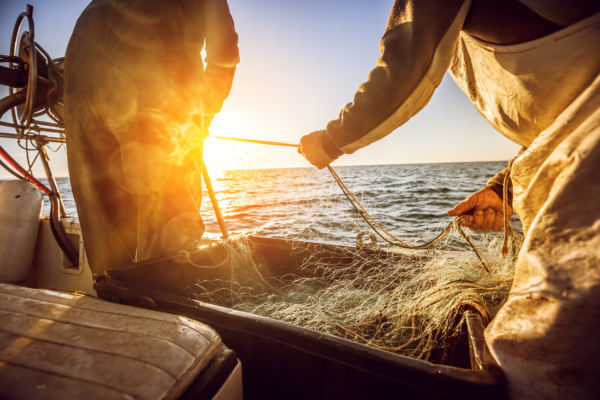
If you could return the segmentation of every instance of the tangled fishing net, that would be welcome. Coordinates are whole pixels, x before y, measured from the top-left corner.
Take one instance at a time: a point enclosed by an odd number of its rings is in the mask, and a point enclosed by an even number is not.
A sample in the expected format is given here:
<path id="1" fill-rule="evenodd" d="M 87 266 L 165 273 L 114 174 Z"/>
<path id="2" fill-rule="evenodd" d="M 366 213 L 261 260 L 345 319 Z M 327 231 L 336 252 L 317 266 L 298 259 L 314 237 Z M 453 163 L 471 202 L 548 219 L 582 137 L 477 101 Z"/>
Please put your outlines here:
<path id="1" fill-rule="evenodd" d="M 418 253 L 392 249 L 358 249 L 337 247 L 333 254 L 330 245 L 317 245 L 306 252 L 306 247 L 298 246 L 293 251 L 307 255 L 299 266 L 292 269 L 293 273 L 271 270 L 247 236 L 239 235 L 225 242 L 231 253 L 232 272 L 231 281 L 200 281 L 184 290 L 187 297 L 282 321 L 287 323 L 344 338 L 382 350 L 426 360 L 443 362 L 449 349 L 464 330 L 464 311 L 472 310 L 481 315 L 485 325 L 489 322 L 506 299 L 512 284 L 515 261 L 521 241 L 516 234 L 511 235 L 508 255 L 505 259 L 498 253 L 503 241 L 501 235 L 482 235 L 478 243 L 490 273 L 472 253 L 443 251 L 445 247 L 452 247 L 452 242 L 460 238 L 452 234 L 433 250 Z"/>
<path id="2" fill-rule="evenodd" d="M 231 277 L 223 280 L 201 280 L 183 290 L 182 294 L 189 298 L 282 321 L 293 325 L 336 336 L 386 351 L 440 363 L 452 358 L 453 349 L 465 338 L 465 310 L 481 315 L 484 324 L 489 323 L 506 299 L 511 288 L 520 242 L 519 234 L 511 227 L 506 256 L 502 258 L 503 234 L 469 234 L 456 224 L 430 229 L 441 216 L 423 211 L 433 201 L 436 207 L 449 206 L 487 181 L 488 171 L 477 172 L 484 167 L 452 166 L 404 167 L 400 169 L 384 167 L 345 167 L 338 170 L 344 181 L 359 184 L 348 187 L 336 179 L 336 174 L 314 169 L 284 169 L 229 171 L 215 182 L 229 226 L 240 231 L 259 225 L 258 235 L 286 239 L 294 256 L 293 266 L 270 260 L 247 234 L 239 234 L 223 242 L 231 253 Z M 411 247 L 427 238 L 441 238 L 427 249 L 417 251 L 393 247 L 387 240 L 382 248 L 357 248 L 348 246 L 369 224 L 383 232 L 403 232 L 402 236 L 383 235 L 390 240 Z M 211 215 L 210 204 L 204 204 L 206 215 Z M 365 207 L 374 218 L 369 220 Z M 421 178 L 426 172 L 428 181 Z"/>

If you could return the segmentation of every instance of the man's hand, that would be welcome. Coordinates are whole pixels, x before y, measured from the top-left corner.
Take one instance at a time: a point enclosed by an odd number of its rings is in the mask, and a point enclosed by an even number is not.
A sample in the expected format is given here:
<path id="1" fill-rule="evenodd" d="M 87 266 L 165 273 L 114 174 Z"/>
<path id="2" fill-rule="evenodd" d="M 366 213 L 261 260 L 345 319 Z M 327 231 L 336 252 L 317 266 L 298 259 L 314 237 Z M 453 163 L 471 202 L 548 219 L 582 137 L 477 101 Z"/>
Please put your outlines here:
<path id="1" fill-rule="evenodd" d="M 213 118 L 214 114 L 209 116 L 196 113 L 191 117 L 193 122 L 198 129 L 199 137 L 200 135 L 201 140 L 205 140 L 210 136 L 208 127 L 209 128 Z"/>
<path id="2" fill-rule="evenodd" d="M 499 196 L 494 191 L 486 187 L 471 195 L 446 213 L 451 216 L 458 216 L 468 214 L 462 221 L 462 225 L 469 228 L 474 231 L 499 231 L 503 229 L 504 220 L 503 209 L 503 203 Z M 507 209 L 509 218 L 513 215 L 513 210 L 510 204 Z"/>
<path id="3" fill-rule="evenodd" d="M 320 131 L 316 131 L 301 138 L 298 148 L 298 153 L 303 155 L 310 163 L 319 169 L 324 168 L 334 161 L 326 152 L 323 148 L 321 142 Z"/>

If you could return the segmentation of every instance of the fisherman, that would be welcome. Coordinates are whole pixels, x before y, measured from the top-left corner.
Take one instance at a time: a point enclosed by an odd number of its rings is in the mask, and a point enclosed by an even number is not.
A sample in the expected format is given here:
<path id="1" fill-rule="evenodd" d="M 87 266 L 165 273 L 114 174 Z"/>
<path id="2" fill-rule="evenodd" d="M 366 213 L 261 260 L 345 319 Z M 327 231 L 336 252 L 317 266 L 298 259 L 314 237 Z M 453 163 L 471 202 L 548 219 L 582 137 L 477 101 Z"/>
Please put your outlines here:
<path id="1" fill-rule="evenodd" d="M 600 124 L 600 1 L 510 0 L 499 2 L 480 0 L 396 0 L 380 45 L 382 56 L 354 98 L 326 128 L 303 137 L 298 150 L 316 167 L 323 168 L 342 155 L 352 153 L 386 136 L 405 123 L 426 105 L 447 70 L 482 115 L 503 135 L 523 147 L 506 169 L 491 179 L 486 187 L 473 194 L 447 213 L 452 216 L 465 215 L 465 225 L 474 230 L 501 230 L 503 225 L 503 184 L 507 183 L 507 200 L 521 219 L 525 235 L 510 296 L 485 331 L 486 342 L 494 358 L 504 370 L 511 399 L 553 399 L 596 398 L 600 392 L 600 382 L 596 372 L 600 357 L 597 336 L 600 328 Z"/>
<path id="2" fill-rule="evenodd" d="M 65 74 L 65 106 L 69 172 L 90 266 L 95 273 L 145 259 L 175 255 L 182 249 L 187 249 L 203 235 L 204 227 L 199 211 L 201 196 L 200 172 L 203 140 L 208 134 L 208 127 L 229 93 L 239 57 L 237 43 L 238 39 L 226 0 L 137 0 L 131 1 L 93 0 L 79 18 L 67 48 Z M 205 45 L 206 52 L 205 67 L 200 53 Z"/>

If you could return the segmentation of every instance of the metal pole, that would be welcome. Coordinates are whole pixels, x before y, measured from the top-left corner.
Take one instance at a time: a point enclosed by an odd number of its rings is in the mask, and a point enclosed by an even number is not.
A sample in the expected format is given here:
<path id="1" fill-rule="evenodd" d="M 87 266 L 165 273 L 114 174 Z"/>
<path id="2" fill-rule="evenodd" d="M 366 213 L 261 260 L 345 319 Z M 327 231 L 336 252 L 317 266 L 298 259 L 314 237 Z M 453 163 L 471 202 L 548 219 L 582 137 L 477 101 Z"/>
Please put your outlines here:
<path id="1" fill-rule="evenodd" d="M 66 143 L 66 138 L 60 138 L 41 135 L 29 134 L 25 134 L 23 135 L 0 132 L 0 138 L 21 139 L 33 139 L 37 141 L 49 142 L 58 143 Z M 13 125 L 16 127 L 18 125 Z"/>
<path id="2" fill-rule="evenodd" d="M 57 196 L 59 200 L 61 217 L 63 218 L 68 217 L 65 207 L 56 182 L 55 180 L 49 164 L 49 159 L 47 153 L 45 149 L 45 144 L 39 140 L 38 142 L 40 149 L 39 149 L 41 156 L 41 160 L 49 182 L 50 188 Z"/>
<path id="3" fill-rule="evenodd" d="M 202 159 L 202 176 L 204 180 L 215 214 L 221 231 L 224 239 L 230 238 L 229 236 L 216 196 L 205 164 Z"/>

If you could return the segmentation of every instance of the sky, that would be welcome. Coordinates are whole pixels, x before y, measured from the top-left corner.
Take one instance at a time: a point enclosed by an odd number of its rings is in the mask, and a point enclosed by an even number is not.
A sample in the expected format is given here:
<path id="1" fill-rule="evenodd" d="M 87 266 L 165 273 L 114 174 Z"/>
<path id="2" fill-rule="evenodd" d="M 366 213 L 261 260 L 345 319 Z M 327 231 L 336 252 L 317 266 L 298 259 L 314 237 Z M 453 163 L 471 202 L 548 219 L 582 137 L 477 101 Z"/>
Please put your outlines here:
<path id="1" fill-rule="evenodd" d="M 302 136 L 316 130 L 324 129 L 328 121 L 335 119 L 345 104 L 351 101 L 358 86 L 366 80 L 379 55 L 379 41 L 384 31 L 393 0 L 229 0 L 229 4 L 238 34 L 241 59 L 230 95 L 210 129 L 212 136 L 228 136 L 297 143 Z M 518 147 L 493 129 L 447 74 L 429 104 L 416 116 L 385 138 L 351 155 L 343 155 L 334 165 L 365 165 L 508 160 L 516 155 Z M 36 39 L 52 57 L 63 57 L 77 17 L 88 4 L 87 0 L 0 0 L 0 54 L 8 54 L 14 21 L 28 3 L 33 5 Z M 291 148 L 276 148 L 221 141 L 209 139 L 204 150 L 208 169 L 290 167 L 307 166 L 306 161 Z M 61 150 L 50 154 L 52 167 L 56 176 L 68 176 L 65 151 Z M 0 139 L 0 144 L 19 161 L 25 163 L 25 154 L 12 139 Z M 42 166 L 37 164 L 33 171 L 36 176 L 43 176 Z M 4 170 L 0 170 L 0 178 L 11 177 Z M 6 88 L 0 86 L 0 97 L 7 94 Z M 11 133 L 11 128 L 0 128 L 0 131 Z M 10 121 L 8 113 L 2 121 Z"/>

